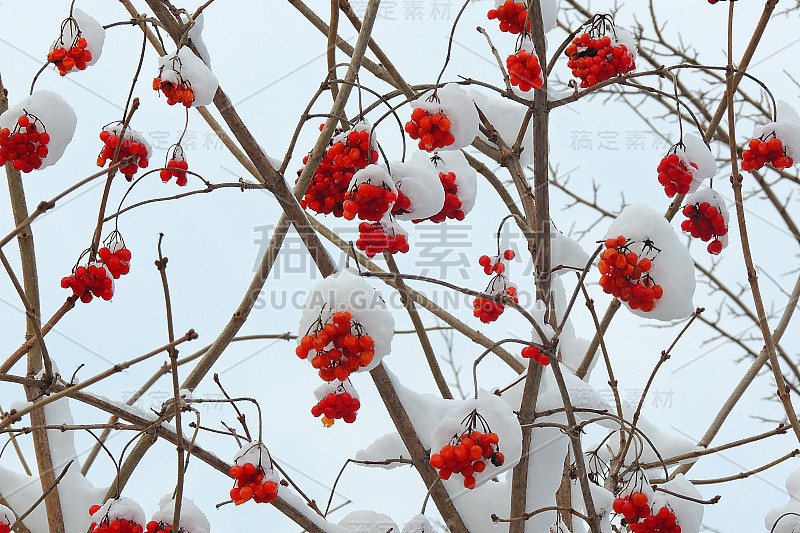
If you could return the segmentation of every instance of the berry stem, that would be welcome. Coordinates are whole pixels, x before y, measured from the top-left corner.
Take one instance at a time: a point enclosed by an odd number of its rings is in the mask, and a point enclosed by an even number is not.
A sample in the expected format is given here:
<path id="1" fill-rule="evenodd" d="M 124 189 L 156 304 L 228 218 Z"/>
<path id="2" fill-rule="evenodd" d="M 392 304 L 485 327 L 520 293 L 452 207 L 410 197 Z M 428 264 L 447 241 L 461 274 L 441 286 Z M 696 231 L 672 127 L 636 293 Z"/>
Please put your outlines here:
<path id="1" fill-rule="evenodd" d="M 775 343 L 767 319 L 752 255 L 746 224 L 742 191 L 743 178 L 739 172 L 738 157 L 738 148 L 735 137 L 734 81 L 733 52 L 733 17 L 735 3 L 730 1 L 728 23 L 728 66 L 726 71 L 728 134 L 732 172 L 731 180 L 734 196 L 742 250 L 745 262 L 747 275 L 758 318 L 758 322 L 776 383 L 778 395 L 783 406 L 796 437 L 800 442 L 800 423 L 788 392 L 775 348 Z"/>

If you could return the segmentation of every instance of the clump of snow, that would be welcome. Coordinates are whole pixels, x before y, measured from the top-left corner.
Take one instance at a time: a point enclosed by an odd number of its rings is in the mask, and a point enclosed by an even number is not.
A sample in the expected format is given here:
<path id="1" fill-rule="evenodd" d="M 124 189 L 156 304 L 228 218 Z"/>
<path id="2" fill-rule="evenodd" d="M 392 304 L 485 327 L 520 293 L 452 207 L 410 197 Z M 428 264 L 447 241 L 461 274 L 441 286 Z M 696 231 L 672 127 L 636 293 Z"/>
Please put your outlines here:
<path id="1" fill-rule="evenodd" d="M 480 390 L 478 399 L 460 400 L 449 400 L 450 408 L 434 429 L 430 437 L 431 453 L 437 453 L 443 446 L 456 443 L 454 439 L 459 438 L 468 429 L 474 429 L 486 433 L 490 431 L 495 433 L 499 436 L 498 449 L 505 457 L 503 465 L 497 468 L 489 462 L 483 472 L 473 472 L 476 489 L 502 472 L 512 469 L 519 462 L 521 455 L 521 442 L 522 434 L 518 419 L 509 405 L 494 394 Z M 454 474 L 450 479 L 442 482 L 451 490 L 463 487 L 463 476 Z M 484 419 L 488 427 L 484 428 L 480 420 L 475 420 L 472 428 L 467 427 L 473 410 Z"/>
<path id="2" fill-rule="evenodd" d="M 708 188 L 703 188 L 685 197 L 685 205 L 691 205 L 706 202 L 715 207 L 723 217 L 725 223 L 725 227 L 729 229 L 730 214 L 724 200 L 714 189 Z M 722 244 L 722 250 L 728 246 L 728 232 L 721 236 L 716 237 Z"/>
<path id="3" fill-rule="evenodd" d="M 454 83 L 450 83 L 436 89 L 439 102 L 427 100 L 434 94 L 434 90 L 427 91 L 417 99 L 410 102 L 411 109 L 420 108 L 431 114 L 444 113 L 449 119 L 451 126 L 449 131 L 455 138 L 454 143 L 440 149 L 446 151 L 457 150 L 469 146 L 478 134 L 479 130 L 479 117 L 473 101 L 462 87 Z"/>
<path id="4" fill-rule="evenodd" d="M 242 466 L 247 463 L 250 463 L 256 466 L 261 465 L 265 467 L 271 467 L 271 457 L 266 447 L 262 442 L 253 442 L 249 443 L 245 443 L 239 451 L 235 454 L 232 464 Z"/>
<path id="5" fill-rule="evenodd" d="M 400 436 L 397 432 L 391 432 L 377 439 L 371 444 L 365 448 L 358 451 L 355 456 L 356 460 L 361 461 L 380 462 L 389 459 L 410 458 L 408 451 Z M 403 463 L 394 462 L 384 465 L 364 465 L 367 466 L 375 466 L 386 469 L 392 469 L 400 466 L 404 466 Z"/>
<path id="6" fill-rule="evenodd" d="M 676 523 L 681 527 L 681 533 L 700 533 L 704 511 L 704 506 L 697 502 L 662 492 L 657 491 L 653 499 L 652 509 L 654 513 L 666 506 L 673 512 L 676 518 Z M 694 485 L 682 474 L 677 474 L 675 478 L 659 486 L 673 493 L 698 500 L 703 500 L 702 495 Z"/>
<path id="7" fill-rule="evenodd" d="M 797 531 L 796 526 L 800 526 L 800 516 L 791 515 L 785 516 L 788 513 L 796 513 L 800 514 L 800 468 L 791 473 L 787 478 L 785 482 L 785 486 L 790 498 L 788 503 L 782 507 L 776 508 L 769 512 L 765 518 L 765 526 L 767 530 L 776 533 L 794 533 Z"/>
<path id="8" fill-rule="evenodd" d="M 703 449 L 680 436 L 666 432 L 657 425 L 651 422 L 646 417 L 640 417 L 637 426 L 637 433 L 642 432 L 649 440 L 635 439 L 628 452 L 625 459 L 626 464 L 636 461 L 643 463 L 655 463 L 659 461 L 659 456 L 665 458 L 697 452 Z M 611 455 L 619 452 L 619 439 L 614 438 L 608 441 L 608 446 L 599 450 L 598 457 L 607 461 L 611 459 Z M 630 420 L 637 407 L 623 398 L 621 402 L 624 418 Z M 600 420 L 599 424 L 613 431 L 619 431 L 618 422 Z M 653 471 L 663 476 L 663 469 L 658 468 Z M 695 462 L 695 457 L 684 461 L 688 463 Z M 637 488 L 641 488 L 641 484 L 633 483 Z"/>
<path id="9" fill-rule="evenodd" d="M 353 399 L 359 399 L 359 396 L 349 379 L 343 382 L 336 380 L 330 382 L 326 382 L 321 385 L 314 391 L 314 395 L 317 401 L 320 401 L 332 393 L 335 394 L 341 394 L 345 392 L 349 393 Z"/>
<path id="10" fill-rule="evenodd" d="M 299 340 L 314 329 L 315 324 L 320 321 L 324 324 L 330 322 L 335 312 L 349 311 L 353 323 L 358 322 L 363 328 L 364 333 L 370 335 L 374 342 L 374 355 L 371 363 L 358 371 L 369 371 L 376 367 L 391 350 L 391 343 L 394 332 L 394 319 L 385 302 L 378 292 L 352 269 L 344 269 L 321 281 L 308 295 L 299 324 Z M 392 183 L 386 172 L 375 165 L 369 165 L 365 170 L 372 167 L 384 173 L 387 179 Z"/>
<path id="11" fill-rule="evenodd" d="M 204 62 L 187 47 L 181 47 L 177 52 L 159 58 L 159 79 L 191 88 L 195 98 L 191 106 L 206 106 L 212 102 L 219 84 L 216 77 Z"/>
<path id="12" fill-rule="evenodd" d="M 765 124 L 754 128 L 753 138 L 757 138 L 774 133 L 777 138 L 780 139 L 786 150 L 786 154 L 796 162 L 800 161 L 800 117 L 792 106 L 783 100 L 778 100 L 776 104 L 777 116 L 777 122 Z"/>
<path id="13" fill-rule="evenodd" d="M 604 238 L 615 238 L 621 235 L 628 239 L 629 251 L 636 253 L 641 257 L 646 256 L 652 259 L 652 267 L 649 273 L 655 282 L 663 288 L 663 296 L 656 301 L 654 309 L 648 312 L 630 309 L 632 313 L 642 317 L 666 321 L 688 317 L 695 309 L 692 300 L 695 288 L 695 272 L 692 258 L 667 220 L 652 208 L 644 204 L 638 203 L 626 207 L 610 226 Z M 645 249 L 645 245 L 651 242 L 654 249 Z"/>
<path id="14" fill-rule="evenodd" d="M 194 19 L 194 25 L 188 30 L 188 37 L 191 43 L 196 49 L 200 57 L 209 68 L 211 67 L 211 62 L 208 50 L 202 38 L 202 32 L 204 24 L 204 14 L 202 13 Z M 181 12 L 180 16 L 183 23 L 188 25 L 189 17 L 185 14 Z"/>
<path id="15" fill-rule="evenodd" d="M 477 191 L 477 175 L 475 169 L 472 168 L 464 155 L 461 151 L 449 151 L 437 152 L 432 159 L 437 171 L 446 174 L 452 172 L 455 176 L 455 184 L 457 188 L 456 194 L 461 204 L 461 211 L 466 215 L 474 208 Z"/>
<path id="16" fill-rule="evenodd" d="M 578 242 L 558 230 L 551 221 L 551 263 L 552 267 L 563 266 L 572 268 L 558 269 L 554 273 L 559 276 L 569 272 L 573 272 L 576 268 L 582 270 L 589 261 L 589 256 Z"/>
<path id="17" fill-rule="evenodd" d="M 14 514 L 12 510 L 5 506 L 0 503 L 0 523 L 11 526 L 11 524 L 15 523 L 16 519 Z"/>
<path id="18" fill-rule="evenodd" d="M 691 168 L 694 179 L 689 192 L 694 192 L 699 186 L 702 181 L 714 177 L 717 172 L 717 167 L 715 158 L 709 147 L 705 143 L 699 136 L 691 133 L 684 134 L 682 141 L 685 147 L 685 156 L 691 162 L 697 165 L 697 169 Z"/>
<path id="19" fill-rule="evenodd" d="M 418 514 L 403 527 L 402 533 L 434 533 L 433 527 L 426 517 L 422 514 Z"/>
<path id="20" fill-rule="evenodd" d="M 635 61 L 637 54 L 637 47 L 635 39 L 632 33 L 620 27 L 615 27 L 614 31 L 610 37 L 612 46 L 621 45 L 625 46 L 631 59 Z"/>
<path id="21" fill-rule="evenodd" d="M 90 61 L 86 62 L 87 67 L 95 64 L 101 55 L 105 37 L 105 30 L 101 24 L 92 17 L 78 8 L 73 8 L 72 15 L 74 22 L 67 20 L 63 23 L 61 31 L 60 38 L 55 40 L 50 47 L 48 52 L 52 51 L 56 48 L 64 48 L 68 49 L 72 47 L 78 38 L 85 38 L 87 44 L 86 49 L 90 52 L 92 57 Z M 78 69 L 74 69 L 69 72 L 74 72 Z"/>
<path id="22" fill-rule="evenodd" d="M 47 430 L 47 437 L 49 442 L 54 471 L 59 476 L 72 461 L 57 489 L 61 501 L 66 531 L 87 531 L 92 520 L 86 511 L 93 505 L 102 500 L 106 492 L 106 488 L 95 488 L 81 473 L 72 431 Z M 42 486 L 38 483 L 32 483 L 29 476 L 0 467 L 0 491 L 13 509 L 24 510 L 29 509 L 42 494 Z M 67 398 L 63 398 L 44 406 L 46 423 L 55 426 L 65 425 L 70 426 L 74 425 Z M 24 525 L 34 533 L 49 531 L 45 507 L 39 504 L 24 520 Z"/>
<path id="23" fill-rule="evenodd" d="M 473 88 L 469 88 L 468 93 L 495 129 L 505 144 L 510 147 L 515 143 L 524 118 L 526 113 L 526 107 L 519 103 L 512 100 L 491 95 Z M 523 151 L 519 154 L 520 164 L 524 167 L 533 163 L 533 130 L 532 121 L 529 121 L 521 146 Z M 486 142 L 489 142 L 487 137 L 480 131 L 478 137 Z M 527 98 L 527 92 L 522 94 Z M 532 44 L 531 49 L 526 51 L 532 52 Z"/>
<path id="24" fill-rule="evenodd" d="M 350 513 L 341 520 L 338 525 L 346 528 L 348 532 L 355 533 L 385 533 L 390 530 L 393 532 L 400 531 L 395 522 L 387 515 L 367 510 L 355 511 Z"/>
<path id="25" fill-rule="evenodd" d="M 19 117 L 27 113 L 41 122 L 37 124 L 37 132 L 47 132 L 50 136 L 50 140 L 47 145 L 48 155 L 42 159 L 40 170 L 54 164 L 60 159 L 73 136 L 77 125 L 77 117 L 72 107 L 57 93 L 47 90 L 38 90 L 0 115 L 0 129 L 7 128 L 12 131 L 16 125 Z M 33 122 L 33 118 L 29 119 Z"/>
<path id="26" fill-rule="evenodd" d="M 388 191 L 396 193 L 397 189 L 394 182 L 388 172 L 382 167 L 376 164 L 370 164 L 353 175 L 348 191 L 354 191 L 361 183 L 367 183 L 386 188 Z"/>
<path id="27" fill-rule="evenodd" d="M 125 130 L 124 139 L 134 141 L 144 145 L 146 147 L 147 151 L 146 159 L 151 159 L 153 154 L 152 147 L 143 135 L 129 125 Z M 114 122 L 103 127 L 103 131 L 108 131 L 111 135 L 118 136 L 122 129 L 123 124 L 119 122 Z"/>
<path id="28" fill-rule="evenodd" d="M 129 498 L 121 497 L 120 498 L 107 500 L 92 516 L 92 521 L 99 523 L 105 520 L 112 521 L 120 519 L 130 521 L 142 526 L 146 524 L 145 514 L 141 506 L 135 501 Z"/>
<path id="29" fill-rule="evenodd" d="M 393 161 L 389 166 L 392 178 L 398 191 L 402 192 L 404 196 L 408 197 L 411 203 L 410 207 L 407 211 L 394 215 L 399 220 L 408 220 L 428 218 L 440 212 L 444 206 L 445 192 L 438 175 L 438 171 L 431 162 L 427 153 L 422 151 L 415 151 L 408 162 Z"/>
<path id="30" fill-rule="evenodd" d="M 190 499 L 182 498 L 179 526 L 181 533 L 210 533 L 210 523 L 202 511 Z M 159 510 L 151 517 L 151 521 L 167 524 L 172 524 L 174 512 L 175 501 L 171 493 L 161 498 L 159 505 Z"/>

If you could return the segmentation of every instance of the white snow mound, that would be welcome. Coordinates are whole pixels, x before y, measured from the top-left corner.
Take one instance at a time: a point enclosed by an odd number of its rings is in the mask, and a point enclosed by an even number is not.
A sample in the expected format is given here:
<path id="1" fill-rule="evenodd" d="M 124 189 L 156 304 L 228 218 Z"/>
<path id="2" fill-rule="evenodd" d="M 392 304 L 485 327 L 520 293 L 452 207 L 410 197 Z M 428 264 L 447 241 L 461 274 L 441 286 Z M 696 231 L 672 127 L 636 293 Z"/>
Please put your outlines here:
<path id="1" fill-rule="evenodd" d="M 53 51 L 56 47 L 69 49 L 80 37 L 86 39 L 86 49 L 91 53 L 92 59 L 85 64 L 88 66 L 94 65 L 101 56 L 105 37 L 105 30 L 101 24 L 92 17 L 78 8 L 73 8 L 72 15 L 77 27 L 68 21 L 64 23 L 61 31 L 60 38 L 54 41 L 47 52 Z M 75 72 L 78 70 L 73 68 L 69 73 Z"/>
<path id="2" fill-rule="evenodd" d="M 195 98 L 191 105 L 194 107 L 199 106 L 205 106 L 211 104 L 219 84 L 216 77 L 204 62 L 187 47 L 181 47 L 177 52 L 159 58 L 159 78 L 164 81 L 191 87 Z"/>
<path id="3" fill-rule="evenodd" d="M 202 511 L 189 499 L 183 498 L 181 502 L 181 506 L 179 528 L 182 533 L 210 533 L 210 523 Z M 175 502 L 171 493 L 163 497 L 159 503 L 160 510 L 151 517 L 151 521 L 167 524 L 172 524 L 174 512 Z"/>
<path id="4" fill-rule="evenodd" d="M 373 370 L 391 350 L 391 344 L 394 333 L 394 319 L 385 302 L 378 292 L 352 269 L 344 269 L 322 280 L 308 295 L 300 320 L 298 342 L 305 335 L 314 330 L 315 323 L 319 320 L 324 324 L 330 322 L 335 312 L 348 311 L 351 315 L 351 321 L 360 323 L 365 333 L 371 336 L 374 342 L 374 354 L 372 362 L 368 366 L 360 368 L 359 372 Z M 373 167 L 383 171 L 374 164 L 366 168 Z"/>
<path id="5" fill-rule="evenodd" d="M 450 83 L 438 88 L 436 93 L 440 101 L 427 101 L 433 94 L 433 90 L 427 91 L 417 99 L 410 102 L 411 109 L 421 108 L 431 114 L 440 113 L 445 113 L 451 123 L 450 132 L 455 138 L 454 143 L 440 149 L 446 151 L 457 150 L 469 146 L 478 134 L 479 130 L 479 117 L 473 101 L 468 95 L 465 90 L 455 83 Z"/>
<path id="6" fill-rule="evenodd" d="M 391 176 L 398 190 L 411 201 L 410 208 L 405 212 L 396 214 L 395 218 L 399 220 L 408 220 L 428 218 L 440 212 L 444 206 L 445 192 L 438 175 L 438 171 L 431 162 L 427 153 L 422 151 L 415 151 L 408 162 L 395 161 L 390 163 L 389 168 L 391 172 Z"/>

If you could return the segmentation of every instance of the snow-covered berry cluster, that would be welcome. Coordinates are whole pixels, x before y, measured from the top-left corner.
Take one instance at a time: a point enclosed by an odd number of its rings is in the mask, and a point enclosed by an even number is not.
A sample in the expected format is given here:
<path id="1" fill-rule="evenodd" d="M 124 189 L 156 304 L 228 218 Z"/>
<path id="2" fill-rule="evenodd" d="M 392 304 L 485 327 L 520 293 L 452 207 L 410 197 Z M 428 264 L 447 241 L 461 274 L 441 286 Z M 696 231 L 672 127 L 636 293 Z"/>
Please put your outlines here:
<path id="1" fill-rule="evenodd" d="M 169 81 L 163 80 L 159 76 L 153 79 L 153 90 L 162 92 L 167 98 L 168 105 L 174 105 L 181 102 L 187 108 L 191 106 L 195 99 L 194 93 L 188 81 L 184 80 L 178 81 L 174 83 Z"/>
<path id="2" fill-rule="evenodd" d="M 98 522 L 92 522 L 91 526 L 91 533 L 143 533 L 143 526 L 132 521 L 124 519 L 107 520 L 107 518 Z M 95 505 L 90 508 L 90 514 L 93 515 L 96 511 L 100 509 L 100 505 Z"/>
<path id="3" fill-rule="evenodd" d="M 352 220 L 357 217 L 361 220 L 367 220 L 377 222 L 390 210 L 397 197 L 396 186 L 388 173 L 376 165 L 369 165 L 355 174 L 345 195 L 345 199 L 343 203 L 343 217 L 347 220 Z"/>
<path id="4" fill-rule="evenodd" d="M 88 44 L 86 38 L 77 38 L 72 47 L 65 47 L 63 46 L 55 48 L 47 54 L 47 58 L 48 62 L 53 63 L 57 68 L 61 76 L 65 76 L 71 69 L 85 70 L 87 65 L 92 59 L 92 54 L 87 48 Z"/>
<path id="5" fill-rule="evenodd" d="M 589 31 L 575 37 L 565 50 L 565 54 L 568 58 L 568 67 L 572 70 L 572 74 L 581 80 L 580 87 L 587 88 L 616 76 L 635 70 L 635 46 L 632 38 L 628 32 L 619 28 L 615 28 L 612 21 L 606 16 L 597 16 L 593 19 Z"/>
<path id="6" fill-rule="evenodd" d="M 360 323 L 354 321 L 348 311 L 334 313 L 331 318 L 331 322 L 322 324 L 321 319 L 316 322 L 314 329 L 301 338 L 300 344 L 296 350 L 296 354 L 302 359 L 307 359 L 312 351 L 311 363 L 314 368 L 319 370 L 319 374 L 322 379 L 329 382 L 334 380 L 345 381 L 351 373 L 369 365 L 373 361 L 374 351 L 374 342 L 371 336 L 366 333 Z"/>
<path id="7" fill-rule="evenodd" d="M 505 0 L 495 8 L 488 11 L 487 15 L 490 20 L 498 19 L 500 31 L 516 34 L 523 33 L 523 27 L 526 33 L 532 28 L 530 22 L 527 18 L 527 12 L 525 4 L 520 2 L 516 2 L 513 0 Z"/>
<path id="8" fill-rule="evenodd" d="M 341 419 L 348 423 L 352 423 L 356 420 L 357 412 L 360 407 L 360 401 L 358 395 L 349 380 L 342 382 L 334 382 L 321 385 L 314 393 L 319 402 L 311 408 L 312 415 L 316 417 L 322 417 L 322 422 L 325 427 L 331 427 L 336 419 Z"/>
<path id="9" fill-rule="evenodd" d="M 656 301 L 663 296 L 663 288 L 657 284 L 649 274 L 652 264 L 651 258 L 641 257 L 627 248 L 634 243 L 622 236 L 604 241 L 605 248 L 600 256 L 599 268 L 601 275 L 600 284 L 605 292 L 614 296 L 627 303 L 631 309 L 640 309 L 644 312 L 649 312 L 655 307 Z M 658 252 L 656 248 L 650 243 L 646 243 L 645 250 Z"/>
<path id="10" fill-rule="evenodd" d="M 250 462 L 246 462 L 241 465 L 235 463 L 230 470 L 230 474 L 236 481 L 235 487 L 231 489 L 230 496 L 236 505 L 240 505 L 251 499 L 257 503 L 269 503 L 277 498 L 278 490 L 278 485 L 274 480 L 269 479 L 266 472 L 261 464 L 255 465 Z"/>
<path id="11" fill-rule="evenodd" d="M 490 430 L 484 418 L 474 411 L 465 418 L 462 423 L 469 421 L 460 433 L 455 434 L 438 452 L 432 454 L 429 462 L 432 467 L 439 471 L 440 479 L 447 480 L 454 474 L 463 475 L 465 488 L 472 489 L 476 486 L 475 474 L 483 473 L 487 466 L 487 461 L 497 468 L 505 463 L 505 456 L 500 451 L 499 436 Z M 475 421 L 480 421 L 484 431 L 479 431 L 475 426 Z"/>
<path id="12" fill-rule="evenodd" d="M 234 486 L 230 491 L 230 497 L 237 506 L 242 504 L 252 499 L 257 503 L 268 503 L 273 501 L 277 498 L 279 485 L 279 478 L 273 469 L 270 455 L 266 447 L 260 442 L 248 443 L 236 454 L 229 473 L 235 480 Z"/>
<path id="13" fill-rule="evenodd" d="M 144 512 L 138 503 L 128 498 L 118 497 L 107 501 L 102 505 L 92 505 L 89 509 L 89 515 L 93 517 L 90 529 L 91 533 L 143 533 L 144 529 L 143 525 L 145 518 Z"/>
<path id="14" fill-rule="evenodd" d="M 50 137 L 41 121 L 36 117 L 26 112 L 17 119 L 13 129 L 5 128 L 0 129 L 0 165 L 11 162 L 14 169 L 27 173 L 42 166 L 42 159 L 48 156 L 48 149 L 47 145 L 50 141 Z"/>
<path id="15" fill-rule="evenodd" d="M 120 140 L 121 125 L 105 126 L 99 135 L 100 139 L 104 144 L 97 160 L 97 166 L 102 167 L 113 158 L 119 144 L 119 154 L 115 161 L 120 161 L 133 156 L 133 161 L 120 167 L 120 171 L 130 182 L 139 168 L 144 168 L 148 167 L 151 150 L 149 143 L 138 133 L 129 128 L 125 130 L 124 137 Z"/>

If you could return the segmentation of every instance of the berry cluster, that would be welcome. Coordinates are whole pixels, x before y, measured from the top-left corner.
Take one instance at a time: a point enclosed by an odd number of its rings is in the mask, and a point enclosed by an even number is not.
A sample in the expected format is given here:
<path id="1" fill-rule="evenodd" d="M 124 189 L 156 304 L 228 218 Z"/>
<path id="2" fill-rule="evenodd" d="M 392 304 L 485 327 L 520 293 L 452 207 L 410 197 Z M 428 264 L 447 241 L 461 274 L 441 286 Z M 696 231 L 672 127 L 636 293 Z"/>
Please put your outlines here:
<path id="1" fill-rule="evenodd" d="M 442 112 L 431 114 L 420 107 L 413 110 L 410 121 L 405 124 L 405 130 L 413 140 L 419 140 L 418 146 L 421 150 L 425 150 L 429 152 L 452 144 L 456 141 L 454 135 L 450 132 L 451 124 L 450 120 L 446 114 Z"/>
<path id="2" fill-rule="evenodd" d="M 502 256 L 498 255 L 498 256 L 491 257 L 487 255 L 482 255 L 479 259 L 479 265 L 483 267 L 486 274 L 490 275 L 494 273 L 499 274 L 503 274 L 505 270 L 505 264 L 501 261 L 505 260 L 509 261 L 514 259 L 515 255 L 514 251 L 510 249 L 503 251 Z"/>
<path id="3" fill-rule="evenodd" d="M 87 266 L 79 266 L 74 269 L 72 275 L 62 278 L 60 287 L 72 289 L 74 295 L 79 296 L 82 302 L 87 303 L 91 301 L 94 296 L 101 298 L 105 300 L 109 300 L 113 297 L 114 291 L 113 279 L 111 275 L 105 267 L 99 264 L 91 264 Z"/>
<path id="4" fill-rule="evenodd" d="M 534 346 L 527 346 L 522 349 L 521 354 L 523 358 L 527 358 L 532 359 L 537 362 L 543 366 L 547 366 L 550 362 L 548 357 L 538 348 Z"/>
<path id="5" fill-rule="evenodd" d="M 668 197 L 673 198 L 677 192 L 679 194 L 684 194 L 688 193 L 694 178 L 685 161 L 681 160 L 677 153 L 671 153 L 663 158 L 659 164 L 657 169 L 658 173 L 658 181 L 663 186 Z M 697 169 L 696 163 L 690 162 L 689 165 Z"/>
<path id="6" fill-rule="evenodd" d="M 628 248 L 634 241 L 628 241 L 623 235 L 613 239 L 605 240 L 605 249 L 600 255 L 599 269 L 601 273 L 600 284 L 605 292 L 614 296 L 627 303 L 631 309 L 640 309 L 645 312 L 651 311 L 655 306 L 656 301 L 662 297 L 663 293 L 662 287 L 656 284 L 649 274 L 652 264 L 651 258 L 640 257 Z M 652 244 L 646 241 L 644 250 L 655 249 Z"/>
<path id="7" fill-rule="evenodd" d="M 116 246 L 114 252 L 108 247 L 103 247 L 99 249 L 98 254 L 103 264 L 114 279 L 119 279 L 120 275 L 125 275 L 129 273 L 130 267 L 131 251 L 123 246 L 120 248 Z"/>
<path id="8" fill-rule="evenodd" d="M 509 55 L 506 62 L 511 84 L 518 87 L 522 92 L 527 92 L 532 89 L 540 89 L 543 85 L 543 80 L 541 76 L 542 69 L 537 56 L 528 52 L 523 49 L 513 55 Z"/>
<path id="9" fill-rule="evenodd" d="M 392 207 L 391 213 L 393 217 L 394 216 L 402 215 L 408 212 L 411 207 L 411 199 L 401 192 L 399 189 L 397 192 L 397 197 Z"/>
<path id="10" fill-rule="evenodd" d="M 606 35 L 594 38 L 588 33 L 583 33 L 582 35 L 575 37 L 571 44 L 567 46 L 565 53 L 569 59 L 567 64 L 572 70 L 573 75 L 581 80 L 580 88 L 587 88 L 621 74 L 633 71 L 635 67 L 635 61 L 624 44 L 613 45 L 610 37 Z"/>
<path id="11" fill-rule="evenodd" d="M 301 202 L 301 206 L 322 214 L 334 214 L 334 216 L 343 216 L 343 204 L 345 200 L 345 194 L 355 172 L 378 160 L 378 152 L 369 146 L 370 130 L 351 131 L 347 134 L 344 141 L 335 142 L 328 148 L 309 185 Z M 303 161 L 305 165 L 308 161 L 308 156 Z M 368 162 L 366 155 L 370 154 Z"/>
<path id="12" fill-rule="evenodd" d="M 707 201 L 688 205 L 683 208 L 683 214 L 688 218 L 681 223 L 682 230 L 690 233 L 692 237 L 699 238 L 703 241 L 706 242 L 712 239 L 707 248 L 708 252 L 715 255 L 721 253 L 724 244 L 719 240 L 719 237 L 726 235 L 728 231 L 724 217 L 718 208 L 712 205 Z"/>
<path id="13" fill-rule="evenodd" d="M 474 474 L 483 472 L 487 466 L 485 461 L 488 459 L 494 466 L 499 467 L 504 463 L 504 456 L 499 450 L 499 436 L 494 433 L 482 433 L 476 430 L 467 430 L 459 436 L 455 436 L 450 443 L 443 446 L 439 452 L 432 455 L 429 462 L 432 467 L 439 471 L 439 476 L 445 480 L 449 479 L 453 473 L 460 474 L 464 477 L 464 488 L 473 489 L 476 485 Z"/>
<path id="14" fill-rule="evenodd" d="M 113 520 L 109 520 L 108 515 L 98 522 L 91 522 L 91 533 L 143 533 L 144 529 L 142 525 L 130 520 L 120 518 Z M 89 514 L 93 516 L 101 507 L 100 505 L 92 505 L 89 510 Z"/>
<path id="15" fill-rule="evenodd" d="M 625 521 L 629 524 L 636 524 L 642 519 L 649 516 L 652 512 L 648 503 L 648 496 L 640 492 L 636 492 L 625 498 L 619 497 L 614 500 L 613 505 L 613 511 L 618 514 L 623 514 Z"/>
<path id="16" fill-rule="evenodd" d="M 365 181 L 350 188 L 346 194 L 346 198 L 343 203 L 343 217 L 348 220 L 352 220 L 357 217 L 362 220 L 367 220 L 378 222 L 389 209 L 396 199 L 398 194 L 390 189 L 383 183 L 376 185 Z"/>
<path id="17" fill-rule="evenodd" d="M 187 183 L 187 178 L 186 171 L 188 168 L 188 163 L 183 159 L 177 159 L 173 158 L 166 163 L 166 168 L 160 171 L 160 177 L 163 183 L 167 183 L 172 177 L 176 177 L 176 184 L 179 186 L 185 186 Z"/>
<path id="18" fill-rule="evenodd" d="M 101 167 L 105 166 L 106 162 L 113 159 L 117 146 L 120 145 L 119 155 L 116 161 L 121 161 L 129 157 L 134 157 L 134 161 L 120 167 L 120 172 L 125 176 L 128 181 L 131 181 L 138 168 L 145 168 L 149 165 L 148 156 L 148 150 L 146 145 L 128 136 L 128 132 L 121 142 L 119 136 L 108 130 L 104 129 L 99 136 L 104 145 L 97 160 L 97 166 Z"/>
<path id="19" fill-rule="evenodd" d="M 145 531 L 147 533 L 172 533 L 172 524 L 167 524 L 163 522 L 154 521 L 150 521 L 147 525 Z"/>
<path id="20" fill-rule="evenodd" d="M 779 170 L 791 167 L 794 163 L 793 159 L 786 154 L 786 149 L 781 140 L 774 136 L 768 140 L 760 139 L 751 139 L 748 145 L 748 149 L 744 150 L 741 168 L 744 171 L 751 171 L 761 169 L 767 162 L 775 168 Z"/>
<path id="21" fill-rule="evenodd" d="M 356 418 L 357 412 L 360 407 L 360 402 L 358 398 L 354 397 L 346 391 L 342 392 L 336 391 L 330 393 L 321 400 L 311 410 L 312 416 L 317 417 L 322 416 L 322 423 L 327 427 L 331 427 L 336 419 L 342 419 L 347 423 L 353 423 Z"/>
<path id="22" fill-rule="evenodd" d="M 278 484 L 274 481 L 269 479 L 264 469 L 260 464 L 257 466 L 252 463 L 248 462 L 242 465 L 234 464 L 230 470 L 230 475 L 236 480 L 234 488 L 231 489 L 230 496 L 236 505 L 240 505 L 251 499 L 258 503 L 267 503 L 271 502 L 277 498 L 278 488 Z M 148 533 L 150 533 L 150 524 L 148 524 Z"/>
<path id="23" fill-rule="evenodd" d="M 473 312 L 474 316 L 478 318 L 484 323 L 489 323 L 497 320 L 504 310 L 504 304 L 495 301 L 477 297 L 473 302 L 474 307 Z M 518 302 L 517 296 L 517 289 L 499 273 L 492 281 L 486 292 L 492 294 L 502 294 L 514 302 Z M 497 292 L 492 288 L 498 282 L 505 285 L 504 290 Z"/>
<path id="24" fill-rule="evenodd" d="M 670 511 L 668 507 L 662 507 L 659 511 L 644 518 L 641 522 L 629 525 L 632 533 L 681 533 L 681 528 L 676 522 L 676 518 L 673 512 Z"/>
<path id="25" fill-rule="evenodd" d="M 313 348 L 315 354 L 311 360 L 312 366 L 319 370 L 320 377 L 325 381 L 329 382 L 334 380 L 345 381 L 351 373 L 369 365 L 372 361 L 374 356 L 374 342 L 371 336 L 364 334 L 362 325 L 353 319 L 348 311 L 333 313 L 331 322 L 324 324 L 318 319 L 316 331 L 305 335 L 296 349 L 296 354 L 303 359 L 307 359 Z M 333 343 L 333 347 L 328 346 Z"/>
<path id="26" fill-rule="evenodd" d="M 39 131 L 39 126 L 44 130 L 43 124 L 35 116 L 26 113 L 18 118 L 13 130 L 6 128 L 0 129 L 0 166 L 11 160 L 14 169 L 26 173 L 41 167 L 42 161 L 48 154 L 47 145 L 50 141 L 50 135 L 45 131 Z"/>
<path id="27" fill-rule="evenodd" d="M 68 48 L 62 47 L 55 48 L 47 55 L 47 61 L 54 64 L 58 69 L 61 76 L 64 76 L 75 67 L 79 70 L 84 70 L 89 62 L 92 60 L 92 53 L 87 49 L 87 42 L 85 38 L 78 38 L 72 47 Z"/>
<path id="28" fill-rule="evenodd" d="M 524 3 L 507 0 L 495 9 L 488 10 L 487 16 L 491 20 L 498 19 L 501 31 L 516 34 L 522 33 L 524 26 L 526 34 L 531 28 L 530 22 L 527 18 L 527 11 Z"/>
<path id="29" fill-rule="evenodd" d="M 187 108 L 191 106 L 195 99 L 194 93 L 188 81 L 174 83 L 157 77 L 153 81 L 153 90 L 160 91 L 167 97 L 167 104 L 172 105 L 178 103 L 182 103 Z"/>
<path id="30" fill-rule="evenodd" d="M 406 235 L 398 232 L 391 228 L 387 228 L 380 222 L 361 222 L 358 227 L 359 231 L 359 237 L 356 242 L 356 248 L 364 251 L 369 258 L 373 258 L 376 254 L 386 251 L 392 254 L 399 253 L 405 253 L 409 251 L 409 246 Z"/>

